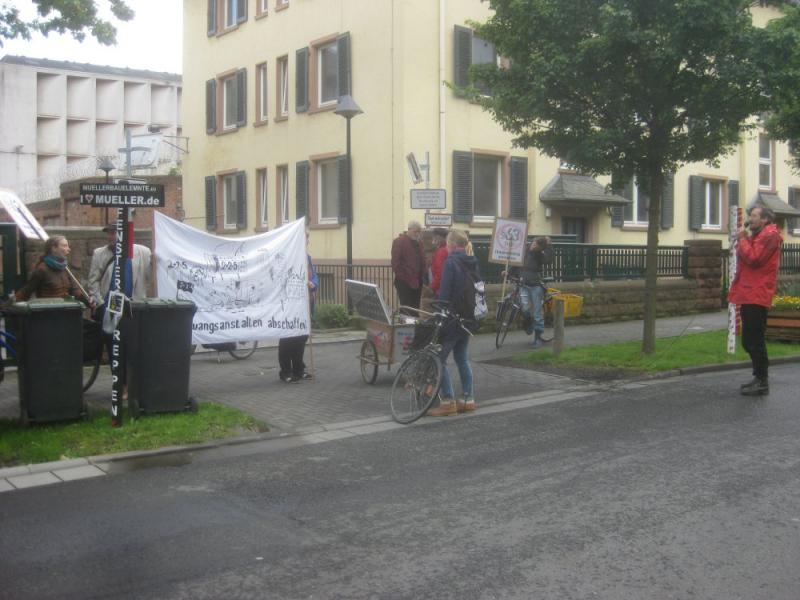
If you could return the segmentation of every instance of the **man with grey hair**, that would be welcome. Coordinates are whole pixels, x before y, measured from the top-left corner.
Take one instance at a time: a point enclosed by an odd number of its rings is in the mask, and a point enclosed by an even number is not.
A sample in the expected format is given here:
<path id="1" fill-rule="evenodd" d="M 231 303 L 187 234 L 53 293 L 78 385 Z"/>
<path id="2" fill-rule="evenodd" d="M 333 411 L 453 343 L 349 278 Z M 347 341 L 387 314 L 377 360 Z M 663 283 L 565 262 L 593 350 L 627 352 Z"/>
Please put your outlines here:
<path id="1" fill-rule="evenodd" d="M 769 363 L 765 339 L 767 312 L 772 303 L 772 299 L 776 291 L 782 244 L 783 240 L 779 229 L 774 223 L 774 211 L 763 205 L 757 204 L 749 210 L 747 226 L 737 233 L 738 241 L 736 249 L 737 271 L 731 286 L 728 301 L 740 307 L 742 323 L 742 345 L 751 357 L 753 380 L 741 386 L 740 393 L 747 396 L 761 396 L 769 393 L 768 378 L 768 369 Z"/>
<path id="2" fill-rule="evenodd" d="M 419 222 L 413 220 L 408 223 L 407 231 L 396 238 L 393 242 L 391 252 L 391 264 L 394 274 L 394 283 L 401 305 L 419 309 L 425 268 L 424 254 L 421 242 L 421 226 Z"/>

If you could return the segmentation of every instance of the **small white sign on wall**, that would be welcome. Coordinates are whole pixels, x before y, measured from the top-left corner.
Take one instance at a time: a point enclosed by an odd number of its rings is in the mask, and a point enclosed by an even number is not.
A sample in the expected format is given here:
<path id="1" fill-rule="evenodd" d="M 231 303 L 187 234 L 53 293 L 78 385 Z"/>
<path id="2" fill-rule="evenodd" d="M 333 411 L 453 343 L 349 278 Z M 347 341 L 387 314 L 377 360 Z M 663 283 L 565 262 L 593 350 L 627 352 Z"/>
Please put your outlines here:
<path id="1" fill-rule="evenodd" d="M 442 189 L 410 189 L 411 209 L 433 209 L 442 210 L 446 208 L 446 190 Z"/>
<path id="2" fill-rule="evenodd" d="M 425 213 L 425 227 L 446 227 L 448 228 L 452 226 L 453 222 L 452 214 L 440 213 Z"/>

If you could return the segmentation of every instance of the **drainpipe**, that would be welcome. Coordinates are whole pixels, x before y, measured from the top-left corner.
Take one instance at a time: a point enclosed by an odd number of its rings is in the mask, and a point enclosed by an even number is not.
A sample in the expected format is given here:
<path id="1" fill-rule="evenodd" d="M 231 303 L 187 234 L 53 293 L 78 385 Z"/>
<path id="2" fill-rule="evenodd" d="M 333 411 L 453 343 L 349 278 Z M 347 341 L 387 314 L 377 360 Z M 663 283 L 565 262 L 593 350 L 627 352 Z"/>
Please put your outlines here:
<path id="1" fill-rule="evenodd" d="M 446 167 L 447 163 L 446 148 L 446 87 L 444 83 L 446 78 L 445 61 L 445 47 L 446 33 L 445 26 L 446 0 L 440 0 L 439 5 L 439 80 L 438 84 L 439 90 L 439 149 L 440 153 L 439 160 L 439 189 L 445 189 Z"/>

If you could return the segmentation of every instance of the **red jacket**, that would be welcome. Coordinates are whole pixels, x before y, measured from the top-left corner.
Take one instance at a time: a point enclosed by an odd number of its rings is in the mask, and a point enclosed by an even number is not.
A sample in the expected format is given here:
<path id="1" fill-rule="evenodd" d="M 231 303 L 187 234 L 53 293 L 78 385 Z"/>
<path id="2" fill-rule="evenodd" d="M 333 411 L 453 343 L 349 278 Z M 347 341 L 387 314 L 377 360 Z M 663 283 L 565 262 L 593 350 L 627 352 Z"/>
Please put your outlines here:
<path id="1" fill-rule="evenodd" d="M 422 285 L 424 269 L 424 260 L 422 248 L 420 242 L 413 240 L 405 234 L 401 234 L 393 241 L 391 253 L 391 265 L 396 278 L 405 283 L 412 289 L 419 289 Z"/>
<path id="2" fill-rule="evenodd" d="M 737 272 L 729 292 L 728 301 L 737 305 L 752 304 L 770 308 L 775 293 L 783 239 L 780 232 L 775 224 L 768 224 L 762 230 L 748 238 L 739 239 L 736 252 L 737 260 Z"/>
<path id="3" fill-rule="evenodd" d="M 431 265 L 431 271 L 432 279 L 430 287 L 438 294 L 441 283 L 441 279 L 445 262 L 449 253 L 446 244 L 438 248 L 433 255 Z"/>

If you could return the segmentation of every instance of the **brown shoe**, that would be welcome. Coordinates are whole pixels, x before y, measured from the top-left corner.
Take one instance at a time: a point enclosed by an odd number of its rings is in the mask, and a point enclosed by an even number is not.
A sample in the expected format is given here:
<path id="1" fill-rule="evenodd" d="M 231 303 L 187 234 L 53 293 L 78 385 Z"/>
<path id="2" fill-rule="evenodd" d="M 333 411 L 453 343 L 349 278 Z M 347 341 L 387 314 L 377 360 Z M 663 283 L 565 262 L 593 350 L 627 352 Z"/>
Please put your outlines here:
<path id="1" fill-rule="evenodd" d="M 465 401 L 462 399 L 457 399 L 456 402 L 457 413 L 461 413 L 465 412 Z"/>
<path id="2" fill-rule="evenodd" d="M 427 413 L 427 415 L 433 417 L 442 417 L 453 416 L 457 414 L 457 407 L 455 402 L 451 400 L 452 401 L 446 402 L 441 402 L 439 406 L 431 409 Z"/>
<path id="3" fill-rule="evenodd" d="M 475 398 L 467 397 L 464 402 L 464 412 L 471 412 L 476 410 L 476 403 L 474 399 Z"/>

